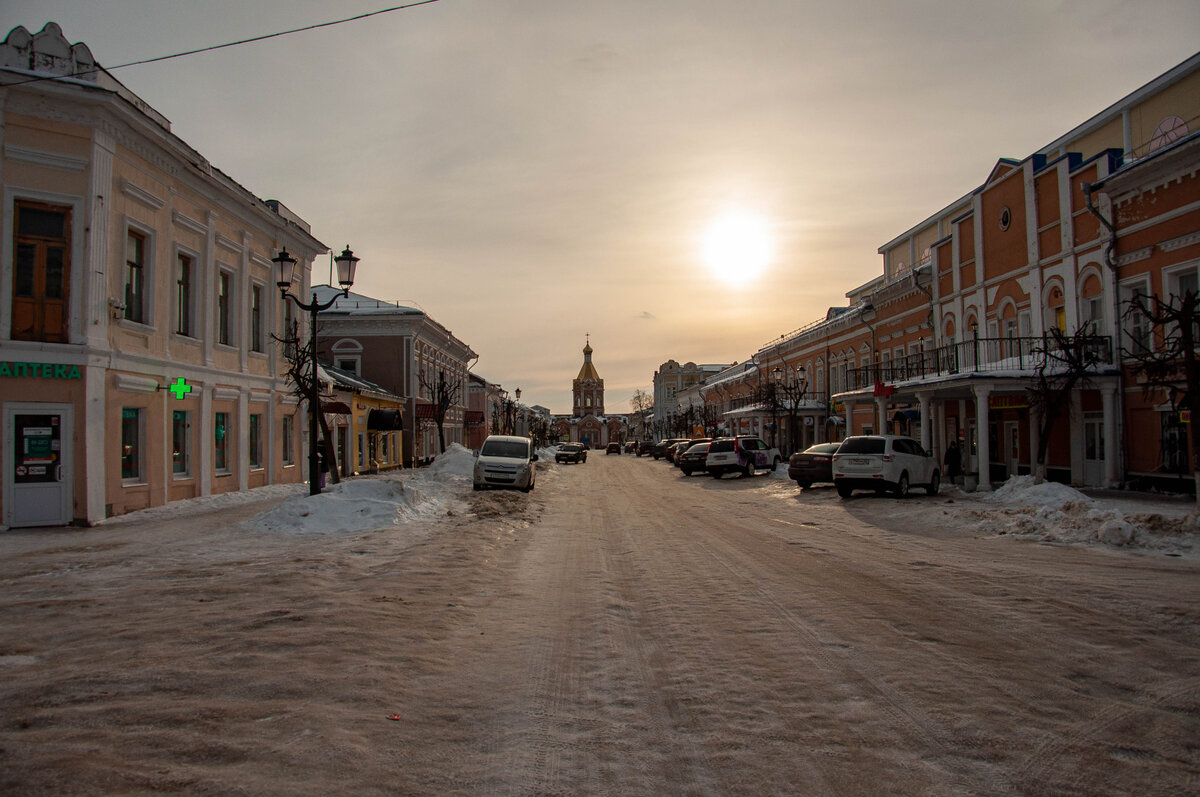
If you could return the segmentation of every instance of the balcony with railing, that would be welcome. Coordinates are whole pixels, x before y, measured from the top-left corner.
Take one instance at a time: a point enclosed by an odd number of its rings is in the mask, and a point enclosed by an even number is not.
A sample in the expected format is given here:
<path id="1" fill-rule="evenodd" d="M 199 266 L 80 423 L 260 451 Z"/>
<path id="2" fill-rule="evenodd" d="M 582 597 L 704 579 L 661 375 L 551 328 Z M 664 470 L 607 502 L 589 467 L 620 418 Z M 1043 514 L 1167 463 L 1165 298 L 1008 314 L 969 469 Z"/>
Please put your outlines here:
<path id="1" fill-rule="evenodd" d="M 1053 368 L 1057 359 L 1052 354 L 1059 344 L 1055 339 L 1048 337 L 973 338 L 910 355 L 890 362 L 877 362 L 847 371 L 847 390 L 869 389 L 878 383 L 893 384 L 919 381 L 961 374 L 1011 373 L 1016 372 L 1032 375 L 1049 359 Z M 1096 335 L 1081 340 L 1084 358 L 1099 367 L 1113 364 L 1113 346 L 1111 337 Z"/>

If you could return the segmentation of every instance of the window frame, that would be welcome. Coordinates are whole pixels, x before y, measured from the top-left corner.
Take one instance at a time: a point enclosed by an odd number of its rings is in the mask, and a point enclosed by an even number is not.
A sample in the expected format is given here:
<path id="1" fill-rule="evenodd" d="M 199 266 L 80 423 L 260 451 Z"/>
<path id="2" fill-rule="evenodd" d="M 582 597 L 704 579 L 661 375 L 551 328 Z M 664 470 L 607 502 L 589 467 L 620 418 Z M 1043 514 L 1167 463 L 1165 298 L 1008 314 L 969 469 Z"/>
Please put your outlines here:
<path id="1" fill-rule="evenodd" d="M 7 331 L 9 339 L 54 343 L 70 342 L 73 268 L 73 244 L 75 233 L 75 217 L 78 209 L 75 203 L 54 199 L 21 195 L 15 196 L 6 192 L 5 201 L 12 214 L 11 225 L 6 241 L 13 259 L 7 287 L 10 312 Z M 62 216 L 62 237 L 52 237 L 19 228 L 22 207 L 34 211 L 51 212 Z M 18 249 L 22 246 L 33 246 L 34 258 L 29 296 L 17 296 L 16 279 L 19 262 Z M 62 250 L 61 278 L 61 298 L 48 297 L 46 293 L 49 266 L 48 251 L 53 248 Z M 28 304 L 33 320 L 28 332 L 15 329 L 13 323 L 18 314 L 17 305 Z M 52 332 L 48 332 L 46 312 L 53 302 L 60 302 L 61 325 Z"/>
<path id="2" fill-rule="evenodd" d="M 237 325 L 235 321 L 236 299 L 236 272 L 227 266 L 218 266 L 215 286 L 214 341 L 215 345 L 233 348 L 237 347 Z"/>
<path id="3" fill-rule="evenodd" d="M 281 420 L 281 463 L 283 467 L 290 467 L 295 465 L 295 427 L 294 416 L 289 414 L 284 414 Z"/>
<path id="4" fill-rule="evenodd" d="M 198 254 L 184 247 L 177 246 L 175 250 L 173 279 L 172 330 L 174 335 L 194 339 L 198 338 L 196 326 L 198 317 L 197 294 L 196 290 L 199 258 Z M 186 283 L 183 279 L 183 265 L 187 264 L 188 278 Z"/>
<path id="5" fill-rule="evenodd" d="M 186 479 L 192 476 L 191 438 L 192 432 L 191 411 L 184 409 L 172 409 L 171 444 L 172 444 L 171 471 L 173 479 Z M 179 445 L 178 429 L 179 416 L 182 416 L 183 424 L 183 442 L 182 449 Z M 182 469 L 178 468 L 180 458 L 183 463 Z"/>
<path id="6" fill-rule="evenodd" d="M 256 354 L 266 354 L 265 338 L 266 288 L 265 284 L 256 280 L 251 280 L 248 301 L 248 308 L 250 329 L 249 352 Z"/>
<path id="7" fill-rule="evenodd" d="M 215 475 L 222 476 L 232 475 L 233 471 L 231 464 L 232 454 L 231 440 L 233 431 L 232 424 L 232 413 L 227 411 L 214 411 L 213 418 L 213 467 Z M 224 424 L 219 423 L 224 419 Z"/>
<path id="8" fill-rule="evenodd" d="M 263 443 L 263 421 L 264 415 L 260 413 L 250 413 L 248 417 L 248 458 L 250 470 L 264 470 Z"/>
<path id="9" fill-rule="evenodd" d="M 124 246 L 124 264 L 122 270 L 122 292 L 121 297 L 122 309 L 120 322 L 126 324 L 154 328 L 154 284 L 156 235 L 153 229 L 132 219 L 126 219 Z M 141 262 L 136 264 L 131 258 L 130 243 L 133 238 L 140 239 L 142 243 Z M 131 295 L 130 277 L 132 269 L 135 265 L 140 278 L 139 292 L 135 295 Z"/>
<path id="10" fill-rule="evenodd" d="M 146 460 L 144 448 L 146 438 L 145 427 L 146 413 L 143 407 L 121 407 L 121 484 L 126 485 L 145 484 Z M 127 469 L 127 448 L 130 448 L 133 461 L 133 473 Z M 132 444 L 126 437 L 132 431 Z M 135 413 L 133 418 L 126 417 L 128 413 Z"/>

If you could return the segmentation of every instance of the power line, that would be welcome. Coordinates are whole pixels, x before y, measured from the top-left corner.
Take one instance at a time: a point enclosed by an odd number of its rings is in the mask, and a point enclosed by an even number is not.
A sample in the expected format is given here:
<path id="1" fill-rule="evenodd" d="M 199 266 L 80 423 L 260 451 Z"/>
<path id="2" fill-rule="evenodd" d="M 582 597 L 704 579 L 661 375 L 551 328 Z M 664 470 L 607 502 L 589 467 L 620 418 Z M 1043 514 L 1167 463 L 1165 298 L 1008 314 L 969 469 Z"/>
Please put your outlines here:
<path id="1" fill-rule="evenodd" d="M 439 0 L 417 0 L 413 2 L 365 13 L 350 17 L 306 26 L 182 52 L 135 61 L 109 67 L 97 64 L 96 68 L 67 75 L 40 76 L 10 83 L 5 85 L 23 85 L 29 83 L 66 78 L 77 78 L 100 71 L 112 71 L 129 67 L 154 63 L 270 39 L 361 20 L 375 16 L 433 3 Z"/>

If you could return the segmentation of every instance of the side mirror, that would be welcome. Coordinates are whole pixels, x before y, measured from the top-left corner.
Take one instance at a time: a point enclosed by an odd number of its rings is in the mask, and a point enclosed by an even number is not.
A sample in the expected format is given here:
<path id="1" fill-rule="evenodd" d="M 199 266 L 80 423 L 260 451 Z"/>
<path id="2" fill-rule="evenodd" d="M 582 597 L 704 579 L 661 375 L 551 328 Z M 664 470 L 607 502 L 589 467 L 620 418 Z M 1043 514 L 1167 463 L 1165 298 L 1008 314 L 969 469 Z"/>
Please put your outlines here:
<path id="1" fill-rule="evenodd" d="M 538 461 L 539 457 L 536 453 L 533 453 L 530 458 L 530 461 L 534 462 Z"/>

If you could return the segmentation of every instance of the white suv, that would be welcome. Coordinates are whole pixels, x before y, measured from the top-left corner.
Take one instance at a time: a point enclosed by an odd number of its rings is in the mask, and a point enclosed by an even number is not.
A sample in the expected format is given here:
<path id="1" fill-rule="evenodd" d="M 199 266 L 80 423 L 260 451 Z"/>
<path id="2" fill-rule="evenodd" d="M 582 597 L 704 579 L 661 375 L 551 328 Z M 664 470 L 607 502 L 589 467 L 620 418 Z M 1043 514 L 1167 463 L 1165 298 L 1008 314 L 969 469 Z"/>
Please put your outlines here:
<path id="1" fill-rule="evenodd" d="M 535 488 L 535 471 L 534 464 L 538 459 L 530 439 L 517 436 L 489 435 L 484 442 L 474 465 L 473 485 L 474 491 L 491 487 L 512 487 L 528 492 Z"/>
<path id="2" fill-rule="evenodd" d="M 900 497 L 906 497 L 911 486 L 924 486 L 928 494 L 933 495 L 939 492 L 941 475 L 937 459 L 912 438 L 888 435 L 849 436 L 841 444 L 834 456 L 832 465 L 833 479 L 839 494 L 843 498 L 850 497 L 854 489 L 869 489 L 880 493 L 890 489 Z"/>
<path id="3" fill-rule="evenodd" d="M 706 471 L 715 478 L 721 478 L 726 472 L 737 472 L 744 476 L 753 476 L 756 470 L 774 470 L 782 460 L 778 450 L 770 447 L 758 437 L 738 437 L 718 438 L 710 443 L 704 465 Z"/>

